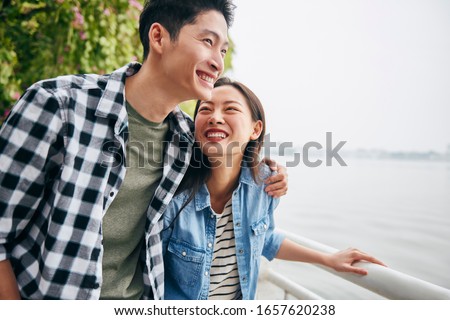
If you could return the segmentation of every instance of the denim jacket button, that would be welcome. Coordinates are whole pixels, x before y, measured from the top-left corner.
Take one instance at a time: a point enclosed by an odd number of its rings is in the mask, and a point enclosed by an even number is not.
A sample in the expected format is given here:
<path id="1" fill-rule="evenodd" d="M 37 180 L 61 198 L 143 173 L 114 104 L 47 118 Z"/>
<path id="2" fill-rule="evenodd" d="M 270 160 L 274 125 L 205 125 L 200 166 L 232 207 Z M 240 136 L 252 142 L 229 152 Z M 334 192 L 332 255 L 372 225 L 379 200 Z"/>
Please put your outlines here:
<path id="1" fill-rule="evenodd" d="M 243 249 L 239 249 L 239 254 L 243 254 L 244 252 L 244 250 Z"/>
<path id="2" fill-rule="evenodd" d="M 237 222 L 236 225 L 236 227 L 240 227 L 241 223 L 240 225 L 240 222 Z"/>
<path id="3" fill-rule="evenodd" d="M 182 256 L 186 256 L 187 254 L 184 250 L 182 253 Z"/>
<path id="4" fill-rule="evenodd" d="M 211 248 L 212 247 L 212 243 L 208 243 L 208 247 Z"/>

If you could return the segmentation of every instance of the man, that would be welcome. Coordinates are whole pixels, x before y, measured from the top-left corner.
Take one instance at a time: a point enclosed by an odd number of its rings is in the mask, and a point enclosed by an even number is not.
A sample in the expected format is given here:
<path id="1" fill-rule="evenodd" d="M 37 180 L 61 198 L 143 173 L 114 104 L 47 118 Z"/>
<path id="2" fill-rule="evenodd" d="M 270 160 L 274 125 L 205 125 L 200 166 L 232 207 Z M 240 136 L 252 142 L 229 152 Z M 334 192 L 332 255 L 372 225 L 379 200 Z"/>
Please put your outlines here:
<path id="1" fill-rule="evenodd" d="M 39 82 L 30 87 L 18 102 L 0 132 L 0 298 L 50 299 L 160 299 L 164 296 L 162 255 L 160 236 L 162 215 L 180 182 L 189 163 L 193 143 L 192 122 L 177 106 L 182 100 L 209 99 L 215 81 L 223 71 L 223 60 L 228 46 L 227 35 L 234 8 L 230 0 L 195 0 L 189 1 L 153 0 L 146 4 L 140 19 L 140 35 L 144 50 L 144 64 L 130 64 L 108 75 L 87 75 L 65 76 Z M 278 183 L 268 188 L 278 189 L 274 195 L 283 195 L 286 190 L 285 174 L 273 177 Z"/>

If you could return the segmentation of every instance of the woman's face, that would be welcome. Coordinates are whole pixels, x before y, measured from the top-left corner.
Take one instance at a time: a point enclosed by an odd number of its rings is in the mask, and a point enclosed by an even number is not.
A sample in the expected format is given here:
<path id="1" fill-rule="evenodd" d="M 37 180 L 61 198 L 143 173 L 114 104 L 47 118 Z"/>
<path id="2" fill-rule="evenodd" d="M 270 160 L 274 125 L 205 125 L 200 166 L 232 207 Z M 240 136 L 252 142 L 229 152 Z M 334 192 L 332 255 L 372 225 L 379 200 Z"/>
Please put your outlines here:
<path id="1" fill-rule="evenodd" d="M 196 139 L 199 143 L 203 154 L 210 157 L 221 157 L 227 155 L 237 155 L 242 156 L 245 150 L 245 147 L 250 140 L 257 139 L 261 133 L 262 129 L 262 121 L 253 121 L 250 109 L 244 96 L 235 88 L 229 85 L 224 85 L 213 89 L 211 99 L 200 103 L 195 120 L 195 133 Z"/>

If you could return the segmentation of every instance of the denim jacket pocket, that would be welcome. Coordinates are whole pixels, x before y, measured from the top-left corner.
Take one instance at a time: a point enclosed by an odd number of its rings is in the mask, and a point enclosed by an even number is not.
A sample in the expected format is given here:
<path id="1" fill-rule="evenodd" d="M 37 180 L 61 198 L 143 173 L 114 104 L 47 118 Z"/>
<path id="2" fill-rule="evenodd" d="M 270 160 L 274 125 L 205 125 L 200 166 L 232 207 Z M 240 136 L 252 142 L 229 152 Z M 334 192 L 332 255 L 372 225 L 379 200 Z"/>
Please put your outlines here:
<path id="1" fill-rule="evenodd" d="M 264 234 L 268 229 L 269 225 L 269 216 L 267 215 L 263 217 L 263 218 L 256 222 L 251 225 L 251 228 L 253 232 L 253 234 L 257 236 L 260 235 Z"/>
<path id="2" fill-rule="evenodd" d="M 192 246 L 179 240 L 171 239 L 169 243 L 166 255 L 170 255 L 165 260 L 166 264 L 164 268 L 168 269 L 164 272 L 170 272 L 172 276 L 181 284 L 188 286 L 192 286 L 198 282 L 201 272 L 206 253 L 203 249 Z"/>
<path id="3" fill-rule="evenodd" d="M 261 255 L 263 248 L 265 239 L 265 235 L 269 227 L 269 216 L 267 215 L 262 218 L 256 222 L 251 225 L 252 234 L 251 237 L 251 241 L 252 253 L 257 256 Z"/>

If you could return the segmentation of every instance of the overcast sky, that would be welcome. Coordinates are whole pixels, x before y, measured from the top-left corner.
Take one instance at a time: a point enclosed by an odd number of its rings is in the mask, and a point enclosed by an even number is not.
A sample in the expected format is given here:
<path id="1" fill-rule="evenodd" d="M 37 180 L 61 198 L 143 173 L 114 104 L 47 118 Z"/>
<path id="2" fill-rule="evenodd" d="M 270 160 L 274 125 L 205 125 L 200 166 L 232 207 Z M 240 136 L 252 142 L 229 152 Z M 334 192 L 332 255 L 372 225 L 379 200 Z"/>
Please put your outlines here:
<path id="1" fill-rule="evenodd" d="M 348 141 L 344 149 L 369 148 L 408 151 L 445 151 L 450 142 L 450 1 L 442 0 L 233 0 L 237 6 L 234 26 L 229 30 L 236 47 L 232 77 L 245 83 L 262 99 L 268 118 L 268 130 L 275 141 L 292 141 L 299 146 L 311 140 L 325 144 L 325 132 L 333 131 L 333 139 Z"/>

